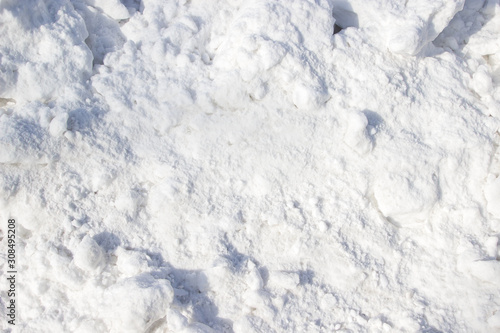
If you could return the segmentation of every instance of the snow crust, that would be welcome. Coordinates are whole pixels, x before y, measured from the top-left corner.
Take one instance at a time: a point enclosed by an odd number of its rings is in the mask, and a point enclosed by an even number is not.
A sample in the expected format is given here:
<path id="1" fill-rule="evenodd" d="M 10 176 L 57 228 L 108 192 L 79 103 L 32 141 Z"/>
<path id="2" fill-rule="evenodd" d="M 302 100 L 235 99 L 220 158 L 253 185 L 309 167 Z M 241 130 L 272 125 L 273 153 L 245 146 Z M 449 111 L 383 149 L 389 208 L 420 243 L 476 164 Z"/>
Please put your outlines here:
<path id="1" fill-rule="evenodd" d="M 19 332 L 500 332 L 500 149 L 500 3 L 496 0 L 399 1 L 323 0 L 189 1 L 181 0 L 0 0 L 0 242 L 5 250 L 7 219 L 14 218 L 17 224 Z M 6 278 L 6 251 L 0 252 L 0 278 Z M 5 314 L 6 290 L 1 289 L 1 313 Z M 14 331 L 2 320 L 0 329 Z M 334 35 L 335 23 L 344 29 Z"/>

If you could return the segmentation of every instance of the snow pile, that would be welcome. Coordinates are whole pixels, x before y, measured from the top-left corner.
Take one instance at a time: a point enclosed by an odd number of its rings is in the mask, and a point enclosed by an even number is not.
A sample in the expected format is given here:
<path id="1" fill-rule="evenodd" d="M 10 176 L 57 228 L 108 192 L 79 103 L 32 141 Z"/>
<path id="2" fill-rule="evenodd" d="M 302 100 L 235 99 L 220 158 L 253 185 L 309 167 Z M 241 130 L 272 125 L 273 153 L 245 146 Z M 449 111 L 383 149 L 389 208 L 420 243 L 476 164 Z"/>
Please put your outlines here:
<path id="1" fill-rule="evenodd" d="M 345 141 L 349 146 L 362 155 L 367 153 L 371 151 L 373 147 L 372 142 L 367 132 L 367 127 L 369 123 L 367 117 L 361 112 L 354 112 L 349 115 L 348 125 L 345 136 Z"/>
<path id="2" fill-rule="evenodd" d="M 357 332 L 500 331 L 500 210 L 499 58 L 500 6 L 497 0 L 411 1 L 304 0 L 212 1 L 121 0 L 31 0 L 27 3 L 0 0 L 0 219 L 16 218 L 18 231 L 19 299 L 18 327 L 22 331 L 80 332 Z M 0 275 L 8 270 L 2 259 Z M 3 245 L 6 223 L 0 228 Z M 335 23 L 344 28 L 334 35 Z"/>
<path id="3" fill-rule="evenodd" d="M 410 55 L 416 55 L 438 36 L 448 25 L 454 16 L 463 9 L 465 0 L 417 1 L 419 0 L 399 1 L 384 0 L 367 2 L 360 0 L 333 0 L 334 10 L 334 16 L 340 26 L 344 28 L 349 27 L 356 27 L 365 30 L 367 34 L 373 38 L 375 43 L 382 47 L 386 47 L 392 52 Z"/>
<path id="4" fill-rule="evenodd" d="M 53 1 L 30 0 L 25 2 L 9 1 L 1 1 L 0 15 L 2 42 L 0 46 L 1 60 L 0 97 L 6 99 L 13 99 L 21 102 L 29 100 L 49 101 L 57 96 L 75 93 L 90 76 L 92 69 L 92 56 L 84 41 L 88 35 L 83 19 L 75 10 L 69 0 Z"/>

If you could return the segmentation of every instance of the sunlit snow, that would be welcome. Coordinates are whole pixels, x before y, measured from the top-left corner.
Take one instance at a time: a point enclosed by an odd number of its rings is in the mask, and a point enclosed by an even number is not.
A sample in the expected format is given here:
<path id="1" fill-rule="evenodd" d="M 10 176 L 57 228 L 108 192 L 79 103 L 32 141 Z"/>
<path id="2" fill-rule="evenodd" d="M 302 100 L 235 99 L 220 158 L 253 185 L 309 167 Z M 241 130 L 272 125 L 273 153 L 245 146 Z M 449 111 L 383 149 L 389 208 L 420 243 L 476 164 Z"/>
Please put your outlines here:
<path id="1" fill-rule="evenodd" d="M 500 332 L 500 1 L 491 0 L 0 0 L 0 279 L 1 328 L 2 332 L 266 332 Z M 7 321 L 7 220 L 16 219 L 16 326 Z"/>

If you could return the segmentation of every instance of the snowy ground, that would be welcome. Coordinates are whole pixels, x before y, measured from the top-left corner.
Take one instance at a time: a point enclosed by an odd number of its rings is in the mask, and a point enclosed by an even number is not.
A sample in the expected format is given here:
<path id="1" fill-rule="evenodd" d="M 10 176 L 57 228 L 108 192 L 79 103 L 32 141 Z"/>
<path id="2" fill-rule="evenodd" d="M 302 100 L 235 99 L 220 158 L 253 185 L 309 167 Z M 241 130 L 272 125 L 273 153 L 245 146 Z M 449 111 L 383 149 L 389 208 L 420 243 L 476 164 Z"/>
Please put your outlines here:
<path id="1" fill-rule="evenodd" d="M 2 319 L 0 330 L 17 332 L 500 332 L 500 5 L 498 0 L 211 0 L 0 0 L 0 164 L 1 313 L 7 316 L 7 220 L 17 220 L 16 327 Z M 334 23 L 344 28 L 334 36 Z"/>

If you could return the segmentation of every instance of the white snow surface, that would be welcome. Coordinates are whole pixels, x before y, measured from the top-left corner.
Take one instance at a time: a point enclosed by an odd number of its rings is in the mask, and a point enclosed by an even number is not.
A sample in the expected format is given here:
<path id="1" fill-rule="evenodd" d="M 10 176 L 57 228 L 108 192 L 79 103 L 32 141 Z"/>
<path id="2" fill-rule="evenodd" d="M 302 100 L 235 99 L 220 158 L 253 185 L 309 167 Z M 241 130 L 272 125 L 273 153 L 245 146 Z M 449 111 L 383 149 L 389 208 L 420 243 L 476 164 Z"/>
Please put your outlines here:
<path id="1" fill-rule="evenodd" d="M 5 281 L 7 272 L 7 219 L 17 220 L 17 320 L 15 328 L 2 319 L 0 329 L 7 332 L 479 332 L 500 332 L 500 5 L 498 0 L 249 0 L 0 0 L 0 244 L 0 278 Z M 1 287 L 0 312 L 5 319 L 7 291 Z M 344 29 L 333 35 L 335 22 Z"/>

